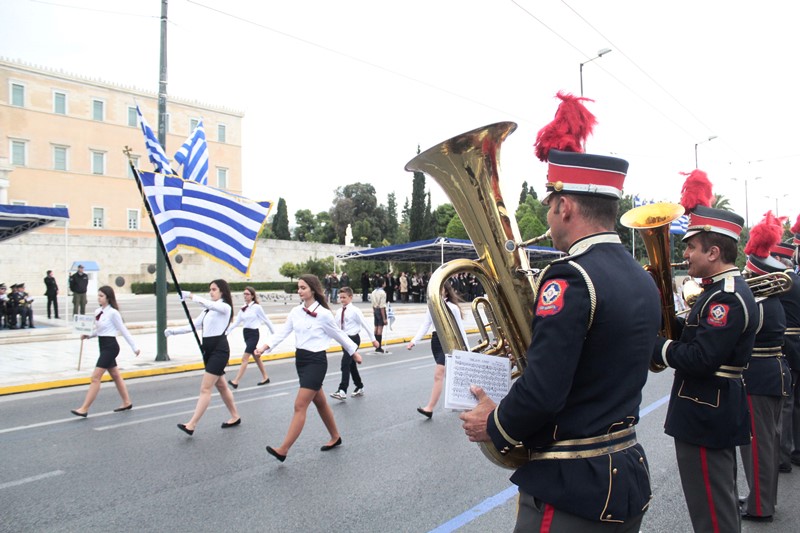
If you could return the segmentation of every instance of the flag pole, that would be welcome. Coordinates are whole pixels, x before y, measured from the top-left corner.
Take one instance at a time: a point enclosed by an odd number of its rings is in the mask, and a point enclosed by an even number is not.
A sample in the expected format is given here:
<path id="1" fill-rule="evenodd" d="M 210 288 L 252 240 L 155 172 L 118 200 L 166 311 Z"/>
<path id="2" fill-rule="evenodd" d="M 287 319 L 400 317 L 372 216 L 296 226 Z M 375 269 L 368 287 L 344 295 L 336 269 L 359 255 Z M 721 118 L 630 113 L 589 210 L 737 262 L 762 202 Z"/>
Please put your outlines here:
<path id="1" fill-rule="evenodd" d="M 156 224 L 151 208 L 144 192 L 142 183 L 138 171 L 130 158 L 131 149 L 126 146 L 124 152 L 129 159 L 129 164 L 136 181 L 141 196 L 150 221 L 156 236 L 158 245 L 165 260 L 166 266 L 172 277 L 175 289 L 180 296 L 181 292 L 180 285 L 172 265 L 161 235 Z M 189 310 L 185 300 L 181 297 L 181 303 L 201 353 L 203 355 L 203 347 Z M 163 334 L 163 332 L 157 332 L 157 334 Z"/>

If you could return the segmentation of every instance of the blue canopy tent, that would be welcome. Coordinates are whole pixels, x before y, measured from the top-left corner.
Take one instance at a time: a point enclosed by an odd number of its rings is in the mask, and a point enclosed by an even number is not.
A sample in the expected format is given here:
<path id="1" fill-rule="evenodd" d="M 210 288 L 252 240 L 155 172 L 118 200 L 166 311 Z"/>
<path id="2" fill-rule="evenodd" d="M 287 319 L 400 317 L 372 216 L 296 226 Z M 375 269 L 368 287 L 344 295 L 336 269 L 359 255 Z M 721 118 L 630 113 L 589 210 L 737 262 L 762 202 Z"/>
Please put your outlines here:
<path id="1" fill-rule="evenodd" d="M 69 219 L 68 208 L 56 208 L 29 206 L 11 205 L 0 205 L 0 242 L 16 237 L 42 226 L 61 220 L 65 220 Z"/>
<path id="2" fill-rule="evenodd" d="M 377 248 L 371 248 L 353 251 L 337 255 L 336 259 L 341 261 L 352 260 L 370 260 L 404 262 L 421 262 L 442 264 L 451 260 L 462 258 L 477 260 L 477 253 L 471 241 L 467 240 L 442 237 L 437 238 Z M 526 248 L 531 263 L 544 260 L 549 261 L 563 255 L 563 253 L 550 247 L 530 246 Z"/>

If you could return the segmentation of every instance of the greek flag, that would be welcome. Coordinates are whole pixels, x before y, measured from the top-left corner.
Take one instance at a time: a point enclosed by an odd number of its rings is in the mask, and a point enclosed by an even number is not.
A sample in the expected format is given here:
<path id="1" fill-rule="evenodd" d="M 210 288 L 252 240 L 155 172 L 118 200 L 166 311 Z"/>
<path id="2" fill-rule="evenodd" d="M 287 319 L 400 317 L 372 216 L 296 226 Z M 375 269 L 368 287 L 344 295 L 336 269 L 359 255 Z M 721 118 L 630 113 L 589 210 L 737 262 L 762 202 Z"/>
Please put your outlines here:
<path id="1" fill-rule="evenodd" d="M 266 206 L 240 196 L 232 195 L 214 188 L 176 177 L 141 171 L 140 176 L 145 196 L 153 214 L 157 228 L 168 254 L 180 246 L 196 250 L 235 269 L 243 274 L 248 275 L 254 252 L 256 239 L 266 221 L 271 205 Z"/>
<path id="2" fill-rule="evenodd" d="M 174 159 L 183 166 L 183 179 L 193 181 L 206 185 L 208 177 L 208 151 L 202 119 L 187 140 L 175 154 Z"/>
<path id="3" fill-rule="evenodd" d="M 677 219 L 673 220 L 670 225 L 670 234 L 685 234 L 688 229 L 688 223 L 689 219 L 688 215 L 683 215 Z"/>
<path id="4" fill-rule="evenodd" d="M 146 148 L 149 159 L 155 167 L 155 171 L 164 174 L 172 175 L 175 174 L 170 165 L 169 160 L 166 155 L 156 136 L 144 118 L 137 103 L 136 108 L 141 128 L 145 138 Z"/>
<path id="5" fill-rule="evenodd" d="M 637 194 L 633 199 L 633 204 L 634 208 L 649 204 L 655 203 L 653 200 L 649 201 L 639 197 Z"/>

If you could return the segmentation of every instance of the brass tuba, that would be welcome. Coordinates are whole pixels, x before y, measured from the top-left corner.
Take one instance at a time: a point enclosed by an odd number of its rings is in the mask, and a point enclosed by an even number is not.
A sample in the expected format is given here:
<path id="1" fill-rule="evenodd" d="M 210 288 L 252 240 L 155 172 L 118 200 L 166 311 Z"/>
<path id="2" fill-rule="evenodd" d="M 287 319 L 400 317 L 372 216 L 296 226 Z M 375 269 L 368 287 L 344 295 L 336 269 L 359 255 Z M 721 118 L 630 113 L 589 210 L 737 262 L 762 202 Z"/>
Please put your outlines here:
<path id="1" fill-rule="evenodd" d="M 475 275 L 483 286 L 487 297 L 473 302 L 473 312 L 482 306 L 491 323 L 493 342 L 483 326 L 481 334 L 483 340 L 475 351 L 511 358 L 518 374 L 526 367 L 526 352 L 532 337 L 530 326 L 533 316 L 535 290 L 527 255 L 523 247 L 517 245 L 520 240 L 515 220 L 508 213 L 500 191 L 498 174 L 500 145 L 516 128 L 515 122 L 501 122 L 464 133 L 430 148 L 407 163 L 405 170 L 424 172 L 433 178 L 448 195 L 477 252 L 478 260 L 457 259 L 444 264 L 432 274 L 428 288 L 429 306 L 435 327 L 445 351 L 465 350 L 458 328 L 441 295 L 444 282 L 455 273 L 466 272 Z M 515 469 L 528 461 L 527 450 L 521 446 L 502 456 L 491 444 L 479 443 L 481 450 L 496 465 Z"/>
<path id="2" fill-rule="evenodd" d="M 637 230 L 644 241 L 650 263 L 645 268 L 652 276 L 659 290 L 662 310 L 662 327 L 660 335 L 669 339 L 676 340 L 678 336 L 678 331 L 672 283 L 672 275 L 669 244 L 669 233 L 670 223 L 683 215 L 684 209 L 682 205 L 669 203 L 655 203 L 641 206 L 630 210 L 622 215 L 620 222 L 623 226 Z M 661 372 L 667 367 L 651 363 L 650 370 L 654 372 Z"/>

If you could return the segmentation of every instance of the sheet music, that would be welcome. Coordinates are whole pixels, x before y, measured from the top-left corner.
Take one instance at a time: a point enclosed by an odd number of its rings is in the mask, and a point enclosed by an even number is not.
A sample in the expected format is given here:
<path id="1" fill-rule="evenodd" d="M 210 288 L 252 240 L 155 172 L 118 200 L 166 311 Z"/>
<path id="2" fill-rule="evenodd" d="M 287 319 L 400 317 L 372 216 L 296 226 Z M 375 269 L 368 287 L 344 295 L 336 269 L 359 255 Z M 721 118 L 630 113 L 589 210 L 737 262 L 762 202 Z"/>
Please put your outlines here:
<path id="1" fill-rule="evenodd" d="M 446 354 L 445 395 L 445 408 L 457 410 L 467 410 L 477 406 L 477 400 L 470 391 L 470 384 L 480 386 L 495 403 L 499 403 L 509 391 L 511 384 L 511 364 L 508 358 L 457 350 L 450 354 Z"/>

